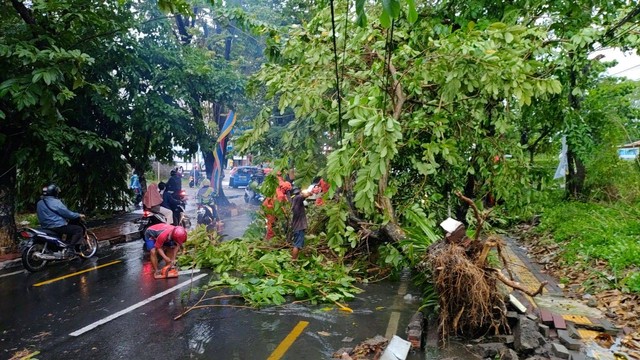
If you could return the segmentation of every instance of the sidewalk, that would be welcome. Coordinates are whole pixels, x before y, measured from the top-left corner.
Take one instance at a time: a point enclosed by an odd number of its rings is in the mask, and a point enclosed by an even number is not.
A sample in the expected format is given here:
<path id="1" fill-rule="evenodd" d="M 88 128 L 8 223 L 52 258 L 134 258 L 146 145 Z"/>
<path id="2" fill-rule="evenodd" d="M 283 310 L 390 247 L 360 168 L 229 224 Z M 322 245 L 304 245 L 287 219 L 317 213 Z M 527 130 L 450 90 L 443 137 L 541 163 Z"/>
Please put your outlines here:
<path id="1" fill-rule="evenodd" d="M 534 263 L 514 239 L 504 238 L 506 245 L 503 249 L 505 257 L 514 275 L 515 280 L 532 292 L 537 290 L 543 281 L 548 282 L 541 294 L 533 298 L 518 291 L 513 291 L 513 296 L 526 307 L 526 315 L 532 317 L 538 322 L 540 332 L 547 338 L 554 339 L 561 351 L 556 356 L 561 358 L 580 359 L 616 359 L 614 354 L 622 350 L 618 347 L 608 348 L 600 346 L 600 340 L 609 339 L 619 344 L 621 338 L 630 333 L 632 329 L 626 328 L 622 329 L 615 326 L 611 323 L 605 314 L 594 306 L 589 306 L 589 302 L 571 299 L 565 296 L 563 291 L 556 281 L 541 270 L 538 264 Z"/>

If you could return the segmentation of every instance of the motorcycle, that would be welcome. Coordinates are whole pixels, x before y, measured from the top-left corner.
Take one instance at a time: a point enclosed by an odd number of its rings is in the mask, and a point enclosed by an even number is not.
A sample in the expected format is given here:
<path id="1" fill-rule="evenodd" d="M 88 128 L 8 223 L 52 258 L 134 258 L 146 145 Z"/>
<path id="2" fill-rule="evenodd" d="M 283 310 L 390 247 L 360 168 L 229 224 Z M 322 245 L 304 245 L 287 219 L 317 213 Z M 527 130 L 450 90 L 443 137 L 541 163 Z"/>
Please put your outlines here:
<path id="1" fill-rule="evenodd" d="M 245 187 L 244 197 L 245 203 L 248 203 L 258 205 L 262 204 L 266 197 L 258 191 L 259 186 L 261 185 L 264 179 L 264 176 L 259 176 L 253 175 L 251 181 L 249 185 Z"/>
<path id="2" fill-rule="evenodd" d="M 207 231 L 219 230 L 220 221 L 215 203 L 211 202 L 210 204 L 199 204 L 197 212 L 197 224 L 206 226 Z"/>
<path id="3" fill-rule="evenodd" d="M 80 250 L 77 251 L 71 246 L 62 241 L 62 236 L 51 230 L 25 227 L 17 233 L 21 243 L 22 255 L 22 264 L 29 272 L 36 272 L 41 270 L 50 262 L 55 262 L 71 260 L 80 257 L 86 259 L 90 258 L 95 255 L 98 248 L 98 241 L 96 235 L 92 232 L 88 230 L 84 221 L 75 221 L 70 223 L 82 226 L 84 233 L 83 237 L 80 243 Z"/>

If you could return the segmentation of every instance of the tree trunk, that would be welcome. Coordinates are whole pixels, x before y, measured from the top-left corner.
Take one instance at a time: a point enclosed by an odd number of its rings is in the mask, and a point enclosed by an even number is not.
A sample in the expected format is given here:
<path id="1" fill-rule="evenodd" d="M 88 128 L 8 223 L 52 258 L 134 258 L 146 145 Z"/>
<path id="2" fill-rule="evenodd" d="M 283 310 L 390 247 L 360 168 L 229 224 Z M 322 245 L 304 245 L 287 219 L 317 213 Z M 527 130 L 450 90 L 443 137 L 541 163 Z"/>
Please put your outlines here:
<path id="1" fill-rule="evenodd" d="M 568 173 L 566 181 L 566 192 L 567 198 L 576 199 L 581 199 L 584 195 L 584 184 L 586 176 L 586 169 L 584 163 L 577 157 L 570 147 L 567 153 L 568 169 Z"/>
<path id="2" fill-rule="evenodd" d="M 0 254 L 4 251 L 8 251 L 15 250 L 16 229 L 15 218 L 15 201 L 16 179 L 17 172 L 15 160 L 15 147 L 13 143 L 16 140 L 10 136 L 6 136 L 2 149 L 2 156 L 3 160 L 0 164 Z"/>
<path id="3" fill-rule="evenodd" d="M 568 198 L 579 199 L 584 197 L 584 183 L 586 175 L 586 169 L 584 164 L 580 158 L 573 152 L 571 142 L 568 145 L 567 157 L 568 165 L 568 174 L 566 178 L 566 193 Z M 576 87 L 578 74 L 575 70 L 571 70 L 570 76 L 568 101 L 572 110 L 576 112 L 580 110 L 581 104 L 581 99 L 572 93 Z M 573 59 L 572 54 L 571 57 Z"/>

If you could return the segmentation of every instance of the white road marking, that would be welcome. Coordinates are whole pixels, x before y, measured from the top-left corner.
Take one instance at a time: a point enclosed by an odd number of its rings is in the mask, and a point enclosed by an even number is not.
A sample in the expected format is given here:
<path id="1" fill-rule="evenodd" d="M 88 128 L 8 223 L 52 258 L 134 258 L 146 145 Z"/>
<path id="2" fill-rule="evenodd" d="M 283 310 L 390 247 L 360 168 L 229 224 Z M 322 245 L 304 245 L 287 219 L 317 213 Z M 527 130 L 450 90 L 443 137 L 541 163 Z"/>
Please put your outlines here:
<path id="1" fill-rule="evenodd" d="M 180 275 L 189 275 L 195 273 L 197 273 L 201 271 L 200 269 L 191 269 L 189 270 L 182 270 L 177 273 Z"/>
<path id="2" fill-rule="evenodd" d="M 13 272 L 0 275 L 0 278 L 9 276 L 19 274 L 26 272 L 26 270 L 21 270 Z"/>
<path id="3" fill-rule="evenodd" d="M 145 305 L 166 295 L 176 290 L 188 285 L 192 282 L 194 282 L 208 275 L 206 274 L 200 274 L 192 279 L 183 282 L 175 286 L 144 300 L 126 308 L 105 318 L 104 318 L 82 328 L 69 334 L 69 335 L 74 337 L 79 336 L 85 333 L 94 329 L 99 326 L 117 318 L 140 307 Z"/>

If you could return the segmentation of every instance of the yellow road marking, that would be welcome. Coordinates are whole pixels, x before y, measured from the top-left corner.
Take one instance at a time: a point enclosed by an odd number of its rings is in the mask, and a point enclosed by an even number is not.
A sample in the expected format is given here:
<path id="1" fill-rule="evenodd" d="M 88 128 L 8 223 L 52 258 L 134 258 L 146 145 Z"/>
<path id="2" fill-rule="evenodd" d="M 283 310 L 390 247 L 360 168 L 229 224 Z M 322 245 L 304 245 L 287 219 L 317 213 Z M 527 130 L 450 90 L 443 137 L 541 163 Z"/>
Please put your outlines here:
<path id="1" fill-rule="evenodd" d="M 121 260 L 116 260 L 111 262 L 97 266 L 87 269 L 73 273 L 49 280 L 34 284 L 33 286 L 37 287 L 40 286 L 48 284 L 61 280 L 81 274 L 101 268 L 115 264 L 121 262 Z"/>
<path id="2" fill-rule="evenodd" d="M 594 330 L 582 329 L 576 329 L 582 340 L 593 340 L 600 334 L 602 334 L 599 332 Z"/>
<path id="3" fill-rule="evenodd" d="M 586 316 L 574 315 L 564 314 L 566 315 L 562 315 L 562 316 L 565 320 L 570 321 L 576 324 L 581 325 L 588 325 L 593 324 L 591 320 L 587 317 Z"/>
<path id="4" fill-rule="evenodd" d="M 400 313 L 395 311 L 391 313 L 391 314 L 387 329 L 385 335 L 386 339 L 391 339 L 396 333 L 397 332 L 400 318 Z"/>
<path id="5" fill-rule="evenodd" d="M 515 270 L 512 269 L 516 274 L 519 280 L 519 282 L 531 291 L 536 291 L 540 287 L 540 283 L 535 275 L 531 272 L 520 258 L 506 245 L 503 249 L 503 253 L 508 262 L 516 264 Z M 535 309 L 537 305 L 533 298 L 526 294 L 523 294 Z M 543 294 L 547 292 L 547 290 L 543 289 Z"/>
<path id="6" fill-rule="evenodd" d="M 273 352 L 268 358 L 267 360 L 277 360 L 282 358 L 282 357 L 293 343 L 306 327 L 310 323 L 305 321 L 300 321 L 294 328 L 287 336 L 277 347 Z"/>

